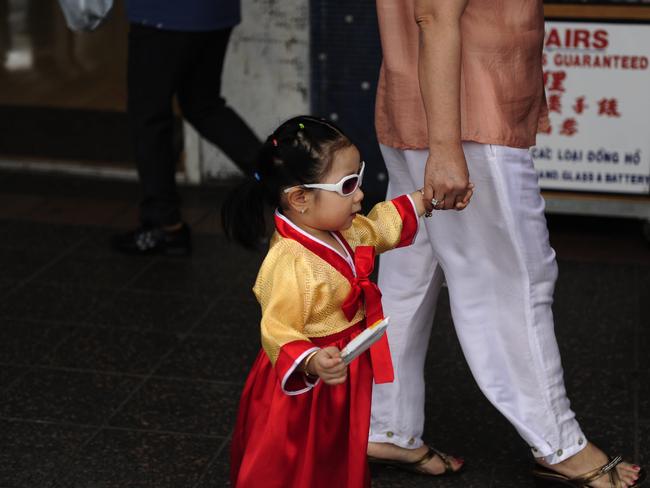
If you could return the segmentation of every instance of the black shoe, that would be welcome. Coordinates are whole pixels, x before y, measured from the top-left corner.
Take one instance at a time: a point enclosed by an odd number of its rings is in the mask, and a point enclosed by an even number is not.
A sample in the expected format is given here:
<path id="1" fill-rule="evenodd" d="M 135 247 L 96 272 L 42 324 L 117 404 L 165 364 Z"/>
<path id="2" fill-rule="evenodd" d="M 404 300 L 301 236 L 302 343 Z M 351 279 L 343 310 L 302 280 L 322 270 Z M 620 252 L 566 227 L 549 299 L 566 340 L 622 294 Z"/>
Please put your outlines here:
<path id="1" fill-rule="evenodd" d="M 125 254 L 134 255 L 148 255 L 161 254 L 169 256 L 189 256 L 191 253 L 191 232 L 189 226 L 183 222 L 181 229 L 173 231 L 166 231 L 161 228 L 142 227 L 127 233 L 114 236 L 111 242 L 112 246 L 115 250 Z"/>

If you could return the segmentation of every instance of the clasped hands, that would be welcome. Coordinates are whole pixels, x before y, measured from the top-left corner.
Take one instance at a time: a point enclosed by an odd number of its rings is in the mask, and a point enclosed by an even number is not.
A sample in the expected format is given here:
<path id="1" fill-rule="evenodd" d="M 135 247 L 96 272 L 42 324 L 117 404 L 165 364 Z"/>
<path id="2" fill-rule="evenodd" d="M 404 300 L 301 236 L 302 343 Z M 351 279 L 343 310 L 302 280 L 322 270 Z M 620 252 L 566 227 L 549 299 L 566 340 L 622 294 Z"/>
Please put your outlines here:
<path id="1" fill-rule="evenodd" d="M 435 154 L 431 151 L 427 160 L 424 178 L 423 199 L 427 214 L 429 214 L 434 210 L 445 210 L 454 209 L 460 211 L 467 207 L 473 194 L 474 184 L 469 181 L 469 174 L 462 148 L 457 151 L 452 151 L 452 154 Z"/>

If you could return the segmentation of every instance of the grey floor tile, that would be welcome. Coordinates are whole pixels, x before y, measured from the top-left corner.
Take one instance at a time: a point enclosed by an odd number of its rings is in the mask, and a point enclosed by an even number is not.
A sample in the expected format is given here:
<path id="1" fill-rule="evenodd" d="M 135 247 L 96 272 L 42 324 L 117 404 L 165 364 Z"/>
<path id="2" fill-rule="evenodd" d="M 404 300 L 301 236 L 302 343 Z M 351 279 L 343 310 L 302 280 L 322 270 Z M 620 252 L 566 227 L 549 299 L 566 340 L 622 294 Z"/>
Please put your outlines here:
<path id="1" fill-rule="evenodd" d="M 217 459 L 213 460 L 204 474 L 200 482 L 195 488 L 226 488 L 231 486 L 230 479 L 230 444 L 228 443 L 222 450 Z"/>
<path id="2" fill-rule="evenodd" d="M 14 385 L 0 405 L 0 416 L 14 418 L 100 425 L 107 419 L 135 387 L 139 383 L 140 379 L 115 375 L 64 371 L 36 368 L 28 373 L 18 384 Z"/>
<path id="3" fill-rule="evenodd" d="M 10 300 L 0 300 L 0 318 L 9 318 L 51 322 L 69 323 L 70 324 L 87 322 L 93 310 L 99 306 L 106 292 L 104 291 L 63 286 L 28 284 L 11 294 Z"/>
<path id="4" fill-rule="evenodd" d="M 0 301 L 6 292 L 7 293 L 15 287 L 17 283 L 13 280 L 5 279 L 0 279 Z"/>
<path id="5" fill-rule="evenodd" d="M 484 399 L 476 399 L 471 396 L 465 396 L 464 401 L 467 405 L 451 399 L 444 408 L 433 408 L 431 402 L 427 402 L 425 410 L 426 415 L 423 438 L 429 444 L 444 452 L 465 459 L 467 466 L 490 466 L 496 464 L 508 464 L 514 459 L 525 461 L 530 457 L 530 450 L 509 423 Z"/>
<path id="6" fill-rule="evenodd" d="M 372 488 L 427 488 L 432 486 L 444 488 L 491 488 L 492 468 L 475 466 L 467 469 L 457 474 L 446 476 L 434 477 L 411 473 L 390 466 L 372 465 L 371 468 Z"/>
<path id="7" fill-rule="evenodd" d="M 237 336 L 250 339 L 260 335 L 260 330 L 261 310 L 251 291 L 250 298 L 241 300 L 232 300 L 224 299 L 215 301 L 215 305 L 210 312 L 193 331 L 194 334 L 209 335 L 219 335 L 224 334 Z"/>
<path id="8" fill-rule="evenodd" d="M 60 253 L 67 250 L 87 237 L 88 228 L 83 226 L 68 226 L 46 223 L 42 223 L 24 220 L 0 220 L 0 235 L 7 236 L 0 244 L 2 248 L 8 247 L 33 250 L 36 253 L 44 252 L 53 253 Z"/>
<path id="9" fill-rule="evenodd" d="M 223 439 L 210 439 L 187 436 L 116 430 L 107 429 L 100 432 L 85 448 L 75 460 L 72 472 L 55 486 L 69 488 L 190 488 L 198 482 L 209 461 L 223 442 Z"/>
<path id="10" fill-rule="evenodd" d="M 213 249 L 217 259 L 164 260 L 158 261 L 128 287 L 135 289 L 175 292 L 181 289 L 186 293 L 202 295 L 215 299 L 224 298 L 247 299 L 253 295 L 251 291 L 260 263 L 257 255 L 250 256 L 231 245 L 223 244 Z"/>
<path id="11" fill-rule="evenodd" d="M 41 364 L 49 366 L 140 374 L 149 373 L 155 364 L 177 344 L 178 338 L 173 334 L 123 329 L 97 328 L 85 328 L 80 328 L 55 350 L 43 357 Z"/>
<path id="12" fill-rule="evenodd" d="M 559 277 L 556 285 L 554 305 L 554 310 L 559 310 L 567 314 L 563 318 L 566 322 L 557 334 L 567 331 L 572 334 L 575 327 L 599 327 L 601 323 L 611 326 L 628 327 L 634 323 L 636 310 L 634 306 L 638 292 L 636 276 L 636 266 L 630 265 L 610 265 L 589 263 L 559 262 Z"/>
<path id="13" fill-rule="evenodd" d="M 0 391 L 1 391 L 8 387 L 19 378 L 23 376 L 27 371 L 29 367 L 23 366 L 16 366 L 4 364 L 0 364 Z"/>
<path id="14" fill-rule="evenodd" d="M 650 370 L 650 325 L 641 325 L 638 334 L 638 338 L 637 347 L 635 352 L 635 357 L 638 369 L 641 370 L 646 371 Z M 644 312 L 642 316 L 641 324 L 650 324 L 650 312 Z"/>
<path id="15" fill-rule="evenodd" d="M 123 255 L 113 250 L 110 245 L 110 239 L 115 231 L 104 228 L 90 228 L 87 233 L 87 237 L 75 250 L 74 254 L 66 257 L 42 274 L 38 276 L 37 281 L 47 283 L 63 283 L 73 286 L 87 286 L 105 288 L 118 288 L 126 284 L 144 268 L 154 261 L 156 257 L 136 257 Z"/>
<path id="16" fill-rule="evenodd" d="M 491 487 L 496 488 L 534 488 L 536 485 L 531 473 L 532 469 L 534 465 L 532 461 L 529 463 L 525 463 L 507 466 L 495 466 Z"/>
<path id="17" fill-rule="evenodd" d="M 47 251 L 36 253 L 33 250 L 21 248 L 0 248 L 0 268 L 2 271 L 3 278 L 18 283 L 31 277 L 48 265 L 60 254 L 55 251 Z"/>
<path id="18" fill-rule="evenodd" d="M 650 266 L 638 268 L 639 293 L 638 300 L 638 310 L 639 318 L 637 326 L 637 334 L 638 340 L 636 356 L 639 369 L 646 371 L 650 370 Z"/>
<path id="19" fill-rule="evenodd" d="M 59 343 L 74 333 L 73 327 L 56 326 L 39 323 L 6 319 L 0 325 L 0 363 L 9 363 L 23 365 L 36 364 Z"/>
<path id="20" fill-rule="evenodd" d="M 163 293 L 124 290 L 116 294 L 102 297 L 99 304 L 94 308 L 90 321 L 95 324 L 111 327 L 122 327 L 163 332 L 185 332 L 199 322 L 208 309 L 210 303 L 206 298 L 189 294 Z"/>
<path id="21" fill-rule="evenodd" d="M 263 250 L 250 250 L 245 248 L 233 241 L 231 241 L 222 234 L 216 235 L 212 233 L 208 235 L 197 234 L 196 239 L 196 258 L 203 260 L 209 260 L 219 265 L 224 269 L 228 269 L 235 270 L 243 267 L 258 266 L 264 256 Z M 212 214 L 207 214 L 204 218 L 208 220 L 212 218 Z"/>
<path id="22" fill-rule="evenodd" d="M 122 256 L 98 257 L 80 256 L 76 254 L 66 257 L 36 277 L 35 282 L 40 283 L 55 284 L 78 287 L 111 288 L 119 288 L 125 285 L 143 269 L 148 264 L 146 260 L 128 259 Z"/>
<path id="23" fill-rule="evenodd" d="M 628 266 L 598 265 L 583 263 L 560 263 L 560 277 L 558 281 L 553 308 L 555 317 L 556 332 L 565 367 L 571 368 L 574 362 L 584 365 L 597 365 L 616 370 L 630 369 L 630 360 L 633 356 L 635 344 L 635 329 L 638 318 L 638 286 L 634 278 L 636 274 L 633 267 Z"/>
<path id="24" fill-rule="evenodd" d="M 232 429 L 241 390 L 241 386 L 177 380 L 150 379 L 129 401 L 111 421 L 112 426 L 137 429 L 145 429 L 217 436 L 227 436 Z"/>
<path id="25" fill-rule="evenodd" d="M 242 337 L 220 335 L 207 337 L 189 337 L 175 350 L 164 361 L 154 373 L 158 376 L 185 377 L 195 379 L 238 382 L 243 383 L 261 347 L 254 339 L 242 340 Z"/>
<path id="26" fill-rule="evenodd" d="M 75 452 L 92 433 L 92 429 L 76 426 L 2 420 L 0 418 L 0 432 L 2 432 L 2 442 L 0 442 L 0 486 L 10 488 L 46 488 L 66 464 L 70 462 Z"/>
<path id="27" fill-rule="evenodd" d="M 255 281 L 254 278 L 248 279 L 241 275 L 238 281 L 229 283 L 228 286 L 216 297 L 228 300 L 238 300 L 242 301 L 249 300 L 254 300 L 254 296 L 252 290 Z"/>
<path id="28" fill-rule="evenodd" d="M 637 436 L 638 454 L 630 458 L 632 462 L 633 462 L 645 468 L 646 472 L 650 473 L 650 423 L 645 422 L 641 424 L 636 434 Z"/>
<path id="29" fill-rule="evenodd" d="M 234 243 L 228 241 L 223 237 L 218 237 L 218 241 L 221 243 L 220 248 L 221 250 L 219 264 L 223 276 L 232 276 L 237 277 L 237 282 L 242 285 L 253 285 L 259 269 L 265 256 L 266 252 L 254 251 L 249 251 Z"/>
<path id="30" fill-rule="evenodd" d="M 601 327 L 594 325 L 594 329 L 590 335 L 585 328 L 575 329 L 557 334 L 557 339 L 561 355 L 563 368 L 568 372 L 585 368 L 604 368 L 624 374 L 629 371 L 634 369 L 634 356 L 637 345 L 633 330 L 625 330 L 616 326 L 604 327 L 601 321 Z M 562 321 L 561 316 L 558 321 Z"/>
<path id="31" fill-rule="evenodd" d="M 213 298 L 217 298 L 225 292 L 228 284 L 219 271 L 219 265 L 209 261 L 194 261 L 190 259 L 180 260 L 171 261 L 167 260 L 157 262 L 149 268 L 137 279 L 129 285 L 129 289 L 149 291 L 177 293 L 181 291 L 185 293 Z"/>
<path id="32" fill-rule="evenodd" d="M 638 414 L 639 420 L 650 424 L 650 368 L 645 369 L 641 369 L 632 380 L 635 384 L 635 388 L 638 392 Z"/>
<path id="33" fill-rule="evenodd" d="M 196 232 L 193 225 L 192 245 L 193 251 L 192 256 L 192 260 L 198 260 L 204 262 L 208 262 L 217 263 L 222 260 L 218 251 L 219 247 L 223 246 L 223 239 L 214 235 L 207 235 Z M 208 213 L 204 218 L 207 219 L 211 217 Z"/>
<path id="34" fill-rule="evenodd" d="M 572 409 L 580 415 L 591 416 L 599 416 L 632 420 L 635 407 L 635 400 L 636 376 L 632 371 L 624 373 L 610 369 L 592 369 L 575 367 L 565 373 L 565 382 Z"/>

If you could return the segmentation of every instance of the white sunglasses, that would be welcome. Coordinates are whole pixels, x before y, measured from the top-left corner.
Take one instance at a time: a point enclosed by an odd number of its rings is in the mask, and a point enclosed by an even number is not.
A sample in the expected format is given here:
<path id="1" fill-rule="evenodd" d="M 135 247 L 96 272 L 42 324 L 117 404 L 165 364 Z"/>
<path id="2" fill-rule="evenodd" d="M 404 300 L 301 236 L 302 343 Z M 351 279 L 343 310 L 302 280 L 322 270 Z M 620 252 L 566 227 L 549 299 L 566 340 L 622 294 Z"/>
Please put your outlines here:
<path id="1" fill-rule="evenodd" d="M 298 187 L 312 189 L 318 189 L 335 192 L 344 197 L 350 196 L 361 186 L 365 167 L 365 162 L 361 160 L 361 167 L 359 173 L 346 176 L 342 178 L 339 182 L 332 184 L 320 183 L 322 184 L 304 184 L 291 187 L 285 189 L 283 193 L 287 193 L 293 189 Z"/>

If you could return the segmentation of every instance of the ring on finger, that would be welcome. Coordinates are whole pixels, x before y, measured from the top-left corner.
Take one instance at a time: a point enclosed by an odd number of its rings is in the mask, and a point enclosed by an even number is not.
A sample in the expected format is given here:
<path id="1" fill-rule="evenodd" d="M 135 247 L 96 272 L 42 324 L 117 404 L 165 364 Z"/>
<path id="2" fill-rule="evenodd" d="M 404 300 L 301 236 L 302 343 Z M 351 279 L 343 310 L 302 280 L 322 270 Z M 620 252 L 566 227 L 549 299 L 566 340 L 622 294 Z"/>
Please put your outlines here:
<path id="1" fill-rule="evenodd" d="M 432 198 L 431 202 L 432 206 L 436 209 L 441 205 L 444 203 L 444 198 L 440 200 L 435 199 L 437 198 Z"/>

